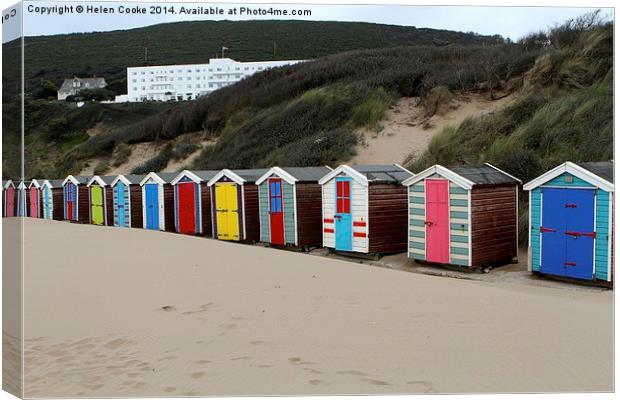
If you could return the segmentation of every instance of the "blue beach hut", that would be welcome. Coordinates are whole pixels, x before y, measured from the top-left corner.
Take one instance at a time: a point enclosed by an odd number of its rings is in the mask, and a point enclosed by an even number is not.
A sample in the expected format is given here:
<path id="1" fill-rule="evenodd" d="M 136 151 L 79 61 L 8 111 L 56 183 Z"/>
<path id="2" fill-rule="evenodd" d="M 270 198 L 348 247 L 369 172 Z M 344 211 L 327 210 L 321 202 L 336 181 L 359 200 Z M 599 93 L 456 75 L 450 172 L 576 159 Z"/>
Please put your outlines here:
<path id="1" fill-rule="evenodd" d="M 566 162 L 524 185 L 524 189 L 529 191 L 529 245 L 528 264 L 530 271 L 548 275 L 591 281 L 612 281 L 613 256 L 612 251 L 613 233 L 612 220 L 614 186 L 613 181 L 613 161 L 580 163 Z"/>

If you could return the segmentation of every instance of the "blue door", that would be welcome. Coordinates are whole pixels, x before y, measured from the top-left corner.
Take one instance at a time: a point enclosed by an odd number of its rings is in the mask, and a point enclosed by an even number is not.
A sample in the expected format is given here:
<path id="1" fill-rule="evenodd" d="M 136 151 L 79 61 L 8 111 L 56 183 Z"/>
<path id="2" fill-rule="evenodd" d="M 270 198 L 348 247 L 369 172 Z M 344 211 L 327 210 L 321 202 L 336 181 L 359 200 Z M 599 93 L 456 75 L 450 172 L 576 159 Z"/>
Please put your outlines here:
<path id="1" fill-rule="evenodd" d="M 336 178 L 336 202 L 335 225 L 335 246 L 336 250 L 348 251 L 352 251 L 352 228 L 351 205 L 351 178 Z"/>
<path id="2" fill-rule="evenodd" d="M 594 190 L 572 189 L 566 189 L 566 202 L 565 206 L 566 214 L 566 230 L 565 234 L 567 243 L 566 248 L 566 276 L 574 278 L 592 280 L 594 273 L 593 263 L 594 261 L 594 245 L 595 235 L 594 220 L 595 194 Z"/>
<path id="3" fill-rule="evenodd" d="M 116 221 L 115 225 L 120 227 L 124 227 L 128 226 L 127 223 L 127 217 L 125 211 L 125 189 L 126 189 L 125 185 L 119 182 L 114 189 L 114 196 L 116 209 L 115 210 Z"/>
<path id="4" fill-rule="evenodd" d="M 544 188 L 542 192 L 543 210 L 541 232 L 541 272 L 549 274 L 574 278 L 591 280 L 593 276 L 594 226 L 594 191 L 582 189 L 554 188 Z"/>
<path id="5" fill-rule="evenodd" d="M 146 211 L 145 209 L 146 219 L 146 229 L 159 230 L 159 213 L 158 190 L 158 184 L 145 184 L 145 203 Z"/>

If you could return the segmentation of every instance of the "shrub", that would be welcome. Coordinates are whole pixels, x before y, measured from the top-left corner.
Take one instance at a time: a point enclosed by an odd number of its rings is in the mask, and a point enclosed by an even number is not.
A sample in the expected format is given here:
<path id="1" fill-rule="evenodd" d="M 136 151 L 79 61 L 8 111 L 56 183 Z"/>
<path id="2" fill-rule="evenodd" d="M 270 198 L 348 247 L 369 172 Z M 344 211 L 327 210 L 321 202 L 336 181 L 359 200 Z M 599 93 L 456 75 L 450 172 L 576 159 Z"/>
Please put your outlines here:
<path id="1" fill-rule="evenodd" d="M 102 161 L 98 163 L 95 167 L 93 172 L 95 176 L 96 175 L 102 175 L 106 173 L 110 168 L 110 165 L 108 161 L 106 160 L 107 161 Z"/>
<path id="2" fill-rule="evenodd" d="M 125 143 L 121 143 L 116 147 L 113 159 L 112 166 L 117 167 L 127 162 L 131 154 L 131 147 Z"/>
<path id="3" fill-rule="evenodd" d="M 200 148 L 200 146 L 194 143 L 188 142 L 181 142 L 176 145 L 174 149 L 172 158 L 176 160 L 180 160 L 184 159 L 194 152 Z"/>
<path id="4" fill-rule="evenodd" d="M 134 168 L 131 172 L 133 174 L 146 174 L 150 172 L 158 172 L 165 168 L 172 156 L 172 144 L 167 144 L 157 155 L 138 166 Z"/>

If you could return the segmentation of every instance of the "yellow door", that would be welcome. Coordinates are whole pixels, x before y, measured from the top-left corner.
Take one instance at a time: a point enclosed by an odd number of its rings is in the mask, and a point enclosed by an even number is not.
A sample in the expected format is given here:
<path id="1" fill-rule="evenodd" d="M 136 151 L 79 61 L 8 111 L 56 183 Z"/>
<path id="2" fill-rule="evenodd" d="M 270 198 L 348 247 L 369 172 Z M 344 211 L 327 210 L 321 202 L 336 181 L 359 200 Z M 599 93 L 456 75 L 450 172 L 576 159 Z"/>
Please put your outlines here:
<path id="1" fill-rule="evenodd" d="M 215 187 L 216 203 L 217 233 L 218 240 L 239 240 L 238 202 L 237 199 L 237 186 L 233 183 L 217 183 Z"/>

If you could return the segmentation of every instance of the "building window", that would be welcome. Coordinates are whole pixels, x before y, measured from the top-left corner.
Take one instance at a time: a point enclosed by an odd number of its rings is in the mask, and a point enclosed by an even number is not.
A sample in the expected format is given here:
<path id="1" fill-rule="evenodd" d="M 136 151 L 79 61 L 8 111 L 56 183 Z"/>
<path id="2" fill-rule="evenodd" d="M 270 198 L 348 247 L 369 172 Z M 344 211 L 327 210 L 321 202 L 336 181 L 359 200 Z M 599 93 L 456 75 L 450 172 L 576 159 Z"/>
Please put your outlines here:
<path id="1" fill-rule="evenodd" d="M 132 80 L 134 84 L 135 83 L 137 82 L 137 79 L 134 79 Z"/>
<path id="2" fill-rule="evenodd" d="M 189 84 L 188 83 L 187 88 L 192 88 L 192 86 L 193 85 Z"/>
<path id="3" fill-rule="evenodd" d="M 137 87 L 133 87 L 133 91 L 137 91 L 138 90 Z"/>

